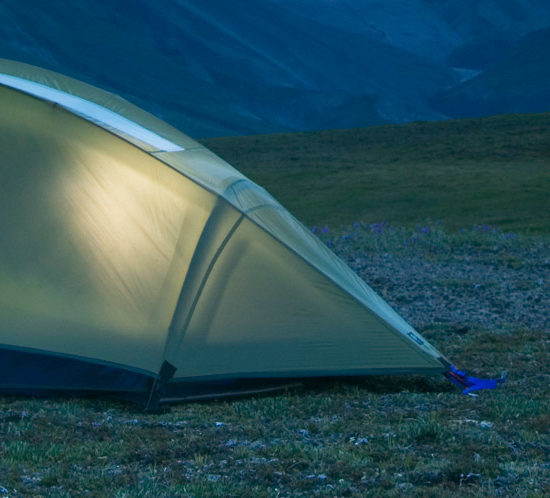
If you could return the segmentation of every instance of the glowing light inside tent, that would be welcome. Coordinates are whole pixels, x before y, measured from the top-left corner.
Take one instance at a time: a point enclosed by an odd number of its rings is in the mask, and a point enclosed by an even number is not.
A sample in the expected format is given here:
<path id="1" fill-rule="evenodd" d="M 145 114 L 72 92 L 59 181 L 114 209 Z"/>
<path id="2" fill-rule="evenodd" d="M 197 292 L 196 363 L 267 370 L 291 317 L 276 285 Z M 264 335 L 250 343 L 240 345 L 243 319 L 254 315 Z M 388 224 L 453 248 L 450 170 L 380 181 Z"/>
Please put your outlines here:
<path id="1" fill-rule="evenodd" d="M 99 150 L 88 150 L 86 155 L 81 151 L 83 161 L 70 172 L 66 172 L 60 180 L 62 185 L 61 195 L 71 227 L 75 246 L 92 270 L 89 275 L 94 290 L 90 289 L 89 308 L 97 310 L 98 320 L 117 324 L 118 329 L 134 330 L 134 335 L 140 330 L 145 332 L 155 318 L 155 309 L 159 302 L 174 305 L 178 293 L 169 289 L 170 296 L 164 295 L 170 276 L 170 271 L 182 225 L 189 207 L 183 196 L 179 196 L 164 185 L 155 182 L 143 171 L 118 161 L 113 157 Z"/>
<path id="2" fill-rule="evenodd" d="M 0 74 L 0 84 L 20 90 L 26 93 L 60 105 L 74 113 L 108 129 L 136 139 L 153 147 L 158 151 L 171 152 L 184 150 L 183 148 L 130 120 L 116 113 L 97 104 L 54 88 L 21 78 L 5 74 Z"/>

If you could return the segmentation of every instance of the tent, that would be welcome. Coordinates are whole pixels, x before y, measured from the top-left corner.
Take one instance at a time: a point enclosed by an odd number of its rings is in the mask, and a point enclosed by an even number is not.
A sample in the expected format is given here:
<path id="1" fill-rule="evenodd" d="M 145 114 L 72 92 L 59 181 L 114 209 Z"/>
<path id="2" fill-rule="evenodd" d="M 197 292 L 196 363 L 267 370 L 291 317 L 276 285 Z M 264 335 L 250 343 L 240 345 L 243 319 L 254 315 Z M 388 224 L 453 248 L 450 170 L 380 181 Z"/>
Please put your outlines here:
<path id="1" fill-rule="evenodd" d="M 268 193 L 210 151 L 172 127 L 117 96 L 62 75 L 25 64 L 0 59 L 0 223 L 2 238 L 0 249 L 0 392 L 33 393 L 104 391 L 149 403 L 195 395 L 263 389 L 283 379 L 370 374 L 445 372 L 450 363 L 349 268 Z"/>

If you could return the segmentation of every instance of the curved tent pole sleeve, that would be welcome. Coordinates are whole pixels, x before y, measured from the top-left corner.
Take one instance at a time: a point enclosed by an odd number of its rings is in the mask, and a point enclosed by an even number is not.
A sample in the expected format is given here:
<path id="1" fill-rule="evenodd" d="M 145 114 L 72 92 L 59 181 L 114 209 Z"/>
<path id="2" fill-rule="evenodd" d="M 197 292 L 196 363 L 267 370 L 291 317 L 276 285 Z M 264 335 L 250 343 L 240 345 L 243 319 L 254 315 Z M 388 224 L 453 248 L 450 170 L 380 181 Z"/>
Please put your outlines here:
<path id="1" fill-rule="evenodd" d="M 216 263 L 227 244 L 244 218 L 243 214 L 222 198 L 218 198 L 214 207 L 203 229 L 192 257 L 179 297 L 170 326 L 163 357 L 164 361 L 170 361 L 170 354 L 178 352 L 205 285 Z"/>

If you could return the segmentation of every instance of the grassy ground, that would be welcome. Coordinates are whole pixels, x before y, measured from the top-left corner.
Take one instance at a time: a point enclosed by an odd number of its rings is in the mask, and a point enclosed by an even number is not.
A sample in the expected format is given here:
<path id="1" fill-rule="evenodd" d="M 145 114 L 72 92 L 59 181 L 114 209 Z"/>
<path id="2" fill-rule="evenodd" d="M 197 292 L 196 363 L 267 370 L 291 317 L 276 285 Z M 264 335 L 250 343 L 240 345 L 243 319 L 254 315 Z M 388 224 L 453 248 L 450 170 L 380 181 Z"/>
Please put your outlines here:
<path id="1" fill-rule="evenodd" d="M 33 401 L 18 399 L 2 400 L 2 433 L 0 473 L 7 496 L 80 496 L 312 496 L 394 496 L 409 495 L 442 496 L 546 496 L 550 493 L 548 376 L 528 365 L 535 354 L 541 360 L 549 350 L 542 334 L 519 330 L 501 337 L 479 331 L 467 339 L 458 340 L 447 351 L 459 360 L 476 358 L 485 368 L 498 363 L 508 365 L 515 380 L 499 391 L 483 393 L 478 399 L 460 395 L 443 380 L 419 378 L 383 378 L 344 383 L 329 381 L 302 390 L 281 395 L 228 402 L 180 405 L 163 414 L 146 416 L 125 405 L 102 401 Z M 427 334 L 433 340 L 438 331 Z"/>
<path id="2" fill-rule="evenodd" d="M 411 225 L 428 220 L 443 219 L 455 229 L 480 224 L 490 224 L 505 230 L 550 232 L 550 113 L 449 121 L 441 123 L 417 123 L 405 125 L 391 125 L 360 129 L 203 140 L 204 144 L 266 188 L 300 219 L 309 225 L 336 225 L 358 221 L 384 221 L 399 225 Z"/>
<path id="3" fill-rule="evenodd" d="M 158 414 L 145 414 L 134 405 L 103 399 L 35 399 L 15 397 L 0 397 L 0 496 L 251 496 L 550 496 L 550 404 L 548 363 L 550 343 L 548 331 L 535 328 L 434 325 L 423 325 L 420 332 L 453 361 L 479 375 L 498 376 L 501 369 L 509 370 L 509 381 L 502 388 L 469 398 L 442 377 L 391 377 L 313 381 L 298 389 L 262 397 L 175 405 Z M 547 197 L 549 115 L 517 118 L 514 124 L 507 118 L 327 133 L 211 141 L 222 155 L 262 182 L 309 224 L 344 257 L 352 262 L 355 251 L 372 254 L 463 260 L 469 256 L 452 248 L 486 246 L 495 254 L 495 264 L 522 265 L 507 245 L 511 238 L 528 252 L 548 236 L 516 236 L 471 225 L 492 223 L 511 231 L 526 229 L 548 234 L 550 216 Z M 372 224 L 372 234 L 353 238 L 353 226 L 333 228 L 360 219 L 414 224 L 428 218 L 443 219 L 451 231 L 416 240 L 415 230 L 381 230 Z M 448 290 L 471 283 L 446 279 Z M 463 233 L 454 229 L 463 226 L 471 227 Z"/>
<path id="4" fill-rule="evenodd" d="M 509 371 L 509 381 L 496 391 L 484 391 L 477 397 L 466 396 L 442 377 L 414 376 L 312 381 L 297 389 L 262 397 L 174 405 L 157 414 L 145 414 L 133 405 L 102 399 L 68 399 L 38 400 L 14 397 L 0 398 L 0 496 L 337 496 L 546 496 L 550 494 L 550 403 L 548 363 L 550 345 L 548 330 L 511 327 L 491 328 L 437 323 L 421 327 L 422 334 L 457 364 L 472 369 L 472 374 L 498 376 L 503 368 Z M 499 247 L 494 264 L 508 264 L 498 256 L 509 254 L 508 240 L 493 232 L 456 234 L 439 233 L 438 238 L 404 247 L 392 233 L 362 235 L 355 250 L 342 242 L 335 249 L 348 259 L 354 250 L 369 254 L 389 253 L 397 257 L 420 256 L 431 260 L 459 261 L 468 256 L 456 247 Z M 524 249 L 527 255 L 534 242 L 529 235 L 513 240 L 514 250 Z M 322 235 L 327 241 L 344 241 L 347 230 Z M 453 285 L 442 284 L 447 292 L 453 292 Z"/>

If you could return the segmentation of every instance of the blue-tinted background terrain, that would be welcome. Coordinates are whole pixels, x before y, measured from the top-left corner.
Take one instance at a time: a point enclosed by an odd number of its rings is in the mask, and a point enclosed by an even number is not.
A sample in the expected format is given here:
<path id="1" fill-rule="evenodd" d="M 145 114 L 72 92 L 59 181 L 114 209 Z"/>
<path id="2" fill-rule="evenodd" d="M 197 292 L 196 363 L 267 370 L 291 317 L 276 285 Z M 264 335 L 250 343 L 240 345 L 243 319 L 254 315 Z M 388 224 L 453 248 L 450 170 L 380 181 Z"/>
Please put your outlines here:
<path id="1" fill-rule="evenodd" d="M 543 0 L 234 0 L 193 1 L 189 0 L 74 0 L 70 1 L 4 0 L 0 2 L 0 57 L 16 59 L 56 70 L 118 93 L 196 137 L 339 128 L 518 112 L 550 111 L 550 2 Z"/>

